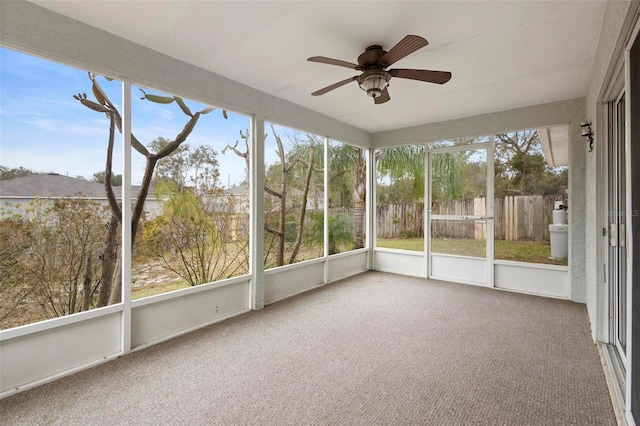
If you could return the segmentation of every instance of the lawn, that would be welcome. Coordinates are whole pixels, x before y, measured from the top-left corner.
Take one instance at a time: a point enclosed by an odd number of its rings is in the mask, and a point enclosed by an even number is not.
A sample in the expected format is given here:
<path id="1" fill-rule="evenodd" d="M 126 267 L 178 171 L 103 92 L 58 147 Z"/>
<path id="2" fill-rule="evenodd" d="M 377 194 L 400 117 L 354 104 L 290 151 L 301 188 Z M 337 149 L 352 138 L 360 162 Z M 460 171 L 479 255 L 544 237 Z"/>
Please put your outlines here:
<path id="1" fill-rule="evenodd" d="M 189 287 L 188 283 L 173 273 L 163 268 L 160 262 L 147 259 L 136 259 L 133 269 L 132 299 L 137 299 Z M 549 259 L 550 253 L 550 245 L 542 242 L 518 241 L 504 241 L 500 240 L 495 242 L 495 259 L 559 265 L 568 265 L 566 260 Z M 453 254 L 477 257 L 485 257 L 485 241 L 468 239 L 434 239 L 432 242 L 433 252 L 438 253 Z M 420 238 L 410 238 L 406 239 L 377 239 L 377 247 L 408 250 L 422 252 L 424 248 L 424 240 Z M 308 246 L 303 245 L 296 260 L 297 262 L 320 257 L 322 252 L 322 247 Z M 267 269 L 275 266 L 271 255 Z"/>
<path id="2" fill-rule="evenodd" d="M 191 287 L 188 282 L 173 272 L 166 269 L 161 261 L 148 257 L 142 256 L 138 256 L 133 258 L 132 267 L 132 277 L 131 296 L 133 300 Z M 322 256 L 323 245 L 303 244 L 300 249 L 296 258 L 296 263 L 306 260 L 315 259 Z M 275 253 L 271 253 L 265 266 L 266 270 L 275 267 Z M 230 254 L 235 250 L 244 250 L 248 244 L 243 242 L 242 244 L 237 244 L 229 249 Z M 285 253 L 285 259 L 288 260 L 292 250 L 293 243 L 287 243 Z M 175 267 L 180 266 L 180 259 L 177 257 L 172 260 L 176 262 Z M 240 275 L 245 272 L 239 271 L 236 275 Z M 247 261 L 246 269 L 248 269 L 248 257 L 246 257 Z M 270 251 L 274 251 L 273 246 Z M 228 244 L 232 246 L 233 242 Z"/>
<path id="3" fill-rule="evenodd" d="M 495 259 L 500 260 L 520 261 L 524 262 L 559 265 L 567 265 L 567 259 L 550 259 L 550 246 L 548 243 L 532 241 L 511 241 L 497 240 L 494 245 Z M 432 252 L 437 253 L 454 254 L 478 257 L 485 257 L 485 240 L 458 239 L 432 239 Z M 424 251 L 424 240 L 421 238 L 414 238 L 410 239 L 377 239 L 376 247 L 408 250 L 413 251 Z"/>

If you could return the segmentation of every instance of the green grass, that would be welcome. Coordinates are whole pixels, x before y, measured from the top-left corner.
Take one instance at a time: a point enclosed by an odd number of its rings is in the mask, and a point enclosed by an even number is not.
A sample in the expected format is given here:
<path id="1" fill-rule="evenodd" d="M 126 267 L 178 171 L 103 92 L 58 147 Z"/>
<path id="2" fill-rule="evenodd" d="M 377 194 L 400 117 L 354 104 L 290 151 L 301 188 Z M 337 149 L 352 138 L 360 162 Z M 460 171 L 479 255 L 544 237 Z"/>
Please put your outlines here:
<path id="1" fill-rule="evenodd" d="M 505 260 L 535 263 L 561 265 L 567 265 L 567 260 L 550 259 L 550 245 L 544 242 L 526 241 L 509 241 L 497 240 L 494 245 L 494 256 L 496 260 Z M 432 252 L 437 253 L 453 254 L 477 257 L 485 257 L 485 240 L 458 239 L 432 239 Z M 377 239 L 376 246 L 378 247 L 416 251 L 424 251 L 424 240 L 421 238 L 412 238 L 410 239 Z"/>
<path id="2" fill-rule="evenodd" d="M 567 265 L 567 259 L 550 259 L 551 252 L 551 248 L 549 244 L 543 242 L 527 241 L 506 241 L 500 240 L 495 242 L 494 248 L 495 254 L 495 259 L 504 260 L 520 261 L 538 263 L 560 265 Z"/>
<path id="3" fill-rule="evenodd" d="M 162 281 L 155 284 L 151 284 L 144 286 L 136 287 L 132 287 L 131 292 L 131 297 L 133 300 L 160 294 L 166 293 L 172 291 L 186 288 L 190 287 L 186 281 L 182 280 L 183 281 Z"/>
<path id="4" fill-rule="evenodd" d="M 134 281 L 145 276 L 155 278 L 144 284 L 132 286 L 132 299 L 138 299 L 189 287 L 188 283 L 171 273 L 162 269 L 157 263 L 150 266 L 151 259 L 138 259 L 138 267 L 134 274 Z M 504 241 L 500 240 L 495 242 L 495 259 L 559 265 L 568 265 L 566 260 L 549 259 L 550 253 L 550 245 L 541 242 L 519 241 Z M 485 241 L 468 239 L 432 239 L 433 253 L 440 253 L 477 257 L 485 257 Z M 423 252 L 424 248 L 424 240 L 420 238 L 409 238 L 405 239 L 377 239 L 376 243 L 377 247 Z M 321 252 L 321 247 L 311 246 L 303 246 L 296 261 L 299 262 L 304 260 L 317 258 Z M 151 269 L 144 274 L 140 269 Z M 267 269 L 276 265 L 268 264 Z"/>
<path id="5" fill-rule="evenodd" d="M 421 238 L 393 239 L 382 239 L 378 238 L 376 241 L 376 247 L 396 249 L 415 251 L 424 251 L 424 240 Z"/>

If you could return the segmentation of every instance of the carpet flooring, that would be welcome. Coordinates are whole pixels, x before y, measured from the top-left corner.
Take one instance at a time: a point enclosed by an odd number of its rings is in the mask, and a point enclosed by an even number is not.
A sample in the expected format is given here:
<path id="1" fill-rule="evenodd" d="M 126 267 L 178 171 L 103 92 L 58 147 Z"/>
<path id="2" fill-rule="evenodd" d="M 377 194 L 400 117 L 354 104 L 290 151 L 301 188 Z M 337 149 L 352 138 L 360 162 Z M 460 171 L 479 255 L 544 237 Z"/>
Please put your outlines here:
<path id="1" fill-rule="evenodd" d="M 586 307 L 578 303 L 377 272 L 367 272 L 136 352 L 107 363 L 15 395 L 0 401 L 0 423 L 7 425 L 37 424 L 76 425 L 455 425 L 613 425 L 617 424 L 597 349 L 590 336 Z"/>

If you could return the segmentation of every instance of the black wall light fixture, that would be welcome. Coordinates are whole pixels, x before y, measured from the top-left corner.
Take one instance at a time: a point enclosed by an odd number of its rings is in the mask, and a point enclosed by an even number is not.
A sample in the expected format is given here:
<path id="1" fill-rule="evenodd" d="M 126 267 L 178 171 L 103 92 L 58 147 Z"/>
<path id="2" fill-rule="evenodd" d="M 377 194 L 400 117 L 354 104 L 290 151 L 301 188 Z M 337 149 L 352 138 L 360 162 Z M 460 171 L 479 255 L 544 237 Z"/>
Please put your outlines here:
<path id="1" fill-rule="evenodd" d="M 588 138 L 589 144 L 589 152 L 593 152 L 593 141 L 594 143 L 593 135 L 593 131 L 591 127 L 591 122 L 589 122 L 583 121 L 580 126 L 582 129 L 582 136 L 586 138 Z"/>

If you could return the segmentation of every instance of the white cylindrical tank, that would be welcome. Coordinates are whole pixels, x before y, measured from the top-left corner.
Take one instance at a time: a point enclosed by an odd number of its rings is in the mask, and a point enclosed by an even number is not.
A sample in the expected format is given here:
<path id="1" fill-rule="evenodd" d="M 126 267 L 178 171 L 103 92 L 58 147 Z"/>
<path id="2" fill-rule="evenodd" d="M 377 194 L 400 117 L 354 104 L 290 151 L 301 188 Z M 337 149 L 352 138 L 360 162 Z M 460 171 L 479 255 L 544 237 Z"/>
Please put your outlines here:
<path id="1" fill-rule="evenodd" d="M 564 224 L 550 224 L 549 228 L 551 251 L 551 258 L 568 258 L 568 225 Z"/>
<path id="2" fill-rule="evenodd" d="M 563 225 L 567 223 L 566 218 L 567 218 L 567 214 L 565 210 L 563 209 L 559 209 L 557 210 L 553 210 L 552 212 L 553 224 L 558 224 Z"/>

